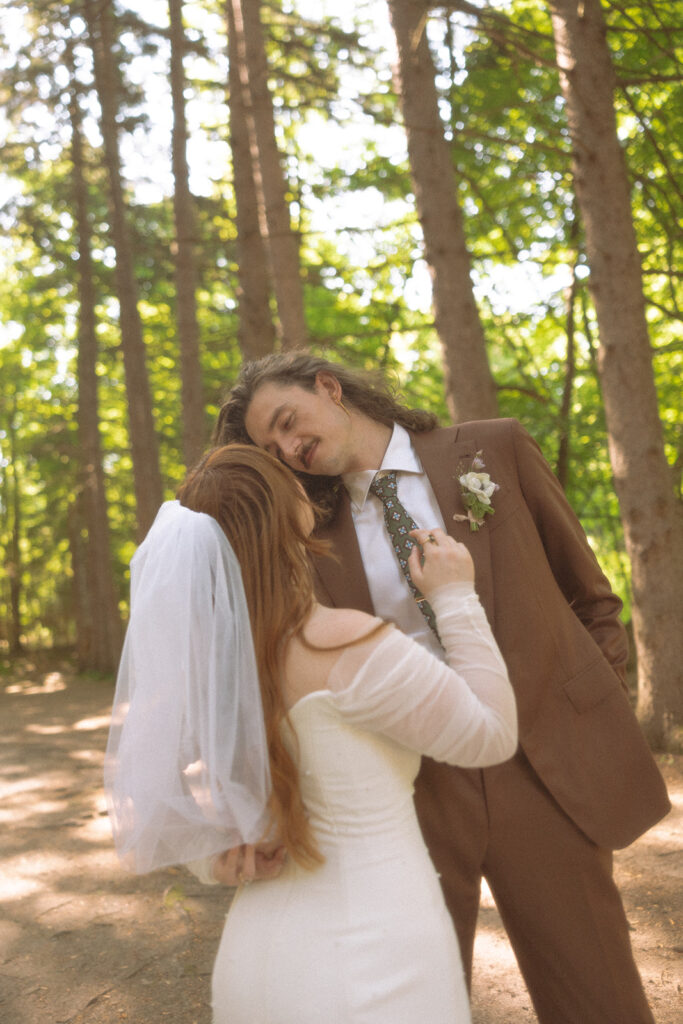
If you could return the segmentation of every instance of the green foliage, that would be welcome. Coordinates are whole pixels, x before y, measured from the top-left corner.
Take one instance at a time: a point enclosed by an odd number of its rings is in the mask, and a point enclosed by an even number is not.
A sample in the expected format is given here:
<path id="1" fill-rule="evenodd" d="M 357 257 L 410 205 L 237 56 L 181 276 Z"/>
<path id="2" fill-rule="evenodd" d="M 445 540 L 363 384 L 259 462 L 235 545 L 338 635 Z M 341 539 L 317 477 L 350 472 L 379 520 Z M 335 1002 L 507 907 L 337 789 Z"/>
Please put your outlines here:
<path id="1" fill-rule="evenodd" d="M 595 372 L 597 328 L 587 287 L 588 271 L 580 223 L 576 222 L 568 131 L 555 68 L 548 6 L 528 0 L 512 0 L 505 5 L 474 7 L 435 20 L 430 27 L 433 48 L 440 63 L 445 118 L 451 130 L 454 166 L 458 177 L 491 364 L 500 392 L 500 414 L 517 416 L 537 438 L 552 466 L 555 462 L 562 428 L 561 403 L 567 375 L 567 330 L 566 291 L 575 265 L 583 283 L 573 310 L 577 320 L 577 348 L 569 424 L 570 472 L 566 491 L 623 600 L 629 605 L 629 573 L 607 451 L 606 427 Z M 669 458 L 681 479 L 681 431 L 676 367 L 680 375 L 680 285 L 681 208 L 680 165 L 681 65 L 676 63 L 674 3 L 608 4 L 606 13 L 618 87 L 614 106 L 632 180 L 634 221 L 641 251 L 656 378 Z M 524 295 L 520 301 L 513 292 L 517 286 Z"/>
<path id="2" fill-rule="evenodd" d="M 21 629 L 29 643 L 73 640 L 72 504 L 82 482 L 77 427 L 78 266 L 68 107 L 74 88 L 83 111 L 96 295 L 100 424 L 113 552 L 122 605 L 127 597 L 127 563 L 133 551 L 135 513 L 115 269 L 89 50 L 77 9 L 63 1 L 5 5 L 0 97 L 6 113 L 1 144 L 6 200 L 0 209 L 0 375 L 0 551 L 8 563 L 19 527 Z M 511 0 L 506 4 L 435 8 L 427 25 L 473 264 L 474 283 L 503 415 L 517 416 L 538 439 L 552 466 L 558 458 L 567 370 L 567 286 L 577 270 L 575 366 L 570 405 L 568 494 L 617 590 L 628 602 L 628 572 L 607 452 L 604 416 L 595 370 L 596 325 L 587 283 L 587 265 L 572 187 L 568 131 L 559 92 L 548 9 L 536 0 Z M 299 233 L 307 316 L 313 349 L 360 366 L 384 369 L 411 403 L 432 409 L 447 423 L 440 346 L 435 330 L 391 63 L 385 3 L 348 5 L 331 15 L 299 0 L 283 0 L 262 7 L 279 139 L 288 178 L 293 223 Z M 676 6 L 672 1 L 604 4 L 617 81 L 615 107 L 632 181 L 634 220 L 642 257 L 655 369 L 668 454 L 680 487 L 683 464 L 678 401 L 681 366 L 680 232 L 681 78 L 675 46 Z M 182 477 L 180 383 L 173 256 L 174 228 L 169 156 L 168 52 L 162 9 L 130 0 L 115 5 L 121 75 L 121 140 L 144 335 L 166 493 L 171 497 Z M 208 437 L 225 391 L 239 371 L 235 214 L 228 140 L 226 46 L 222 4 L 186 7 L 190 158 L 197 199 L 198 314 Z M 0 622 L 11 621 L 8 579 L 0 583 Z"/>

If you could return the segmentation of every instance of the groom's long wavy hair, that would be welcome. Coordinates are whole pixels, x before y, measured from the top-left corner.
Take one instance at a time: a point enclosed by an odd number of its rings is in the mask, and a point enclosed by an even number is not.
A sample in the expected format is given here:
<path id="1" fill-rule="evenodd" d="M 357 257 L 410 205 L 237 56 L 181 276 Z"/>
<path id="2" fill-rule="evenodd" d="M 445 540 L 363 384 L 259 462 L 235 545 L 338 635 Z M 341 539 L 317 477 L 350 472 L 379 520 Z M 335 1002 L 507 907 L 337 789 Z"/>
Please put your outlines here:
<path id="1" fill-rule="evenodd" d="M 253 444 L 246 430 L 245 418 L 256 391 L 266 383 L 286 386 L 295 385 L 311 392 L 315 390 L 317 374 L 325 372 L 335 377 L 341 385 L 344 404 L 387 426 L 397 423 L 414 432 L 430 431 L 438 426 L 438 417 L 433 413 L 407 407 L 396 398 L 386 378 L 381 373 L 356 370 L 303 351 L 295 351 L 269 355 L 258 360 L 244 363 L 234 384 L 221 408 L 212 438 L 214 445 L 223 445 L 235 442 Z M 314 476 L 297 474 L 317 508 L 319 523 L 334 517 L 342 487 L 340 477 Z"/>
<path id="2" fill-rule="evenodd" d="M 270 811 L 278 836 L 292 857 L 303 866 L 312 867 L 323 860 L 312 834 L 300 793 L 297 766 L 283 740 L 282 725 L 288 714 L 282 691 L 283 659 L 287 640 L 299 634 L 312 609 L 315 598 L 308 555 L 329 553 L 329 545 L 306 534 L 302 513 L 304 495 L 290 470 L 269 454 L 251 445 L 234 444 L 209 451 L 188 475 L 176 494 L 182 505 L 215 518 L 227 536 L 240 565 L 249 612 L 259 676 L 269 752 L 272 783 Z"/>

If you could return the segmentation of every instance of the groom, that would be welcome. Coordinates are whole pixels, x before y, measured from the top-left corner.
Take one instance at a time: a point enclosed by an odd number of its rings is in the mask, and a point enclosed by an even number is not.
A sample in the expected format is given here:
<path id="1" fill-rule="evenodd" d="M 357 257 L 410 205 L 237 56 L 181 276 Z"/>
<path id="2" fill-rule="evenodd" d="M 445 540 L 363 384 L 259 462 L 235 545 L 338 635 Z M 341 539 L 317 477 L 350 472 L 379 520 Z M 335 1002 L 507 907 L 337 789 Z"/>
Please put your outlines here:
<path id="1" fill-rule="evenodd" d="M 439 526 L 468 546 L 475 563 L 477 590 L 506 661 L 518 702 L 520 750 L 507 764 L 481 770 L 456 769 L 425 759 L 415 789 L 421 825 L 457 929 L 465 970 L 470 976 L 481 876 L 488 881 L 542 1024 L 653 1024 L 632 954 L 626 917 L 612 877 L 612 850 L 626 846 L 669 811 L 665 788 L 630 707 L 623 679 L 628 645 L 618 618 L 620 608 L 557 481 L 533 440 L 515 420 L 479 421 L 438 429 L 434 415 L 400 405 L 381 382 L 305 353 L 289 353 L 245 364 L 219 416 L 214 442 L 249 441 L 272 452 L 295 470 L 322 511 L 319 535 L 332 541 L 339 560 L 317 559 L 318 599 L 333 606 L 362 608 L 392 621 L 441 656 L 438 641 L 409 589 L 386 530 L 382 497 L 370 489 L 377 470 L 396 471 L 397 499 L 420 528 Z"/>

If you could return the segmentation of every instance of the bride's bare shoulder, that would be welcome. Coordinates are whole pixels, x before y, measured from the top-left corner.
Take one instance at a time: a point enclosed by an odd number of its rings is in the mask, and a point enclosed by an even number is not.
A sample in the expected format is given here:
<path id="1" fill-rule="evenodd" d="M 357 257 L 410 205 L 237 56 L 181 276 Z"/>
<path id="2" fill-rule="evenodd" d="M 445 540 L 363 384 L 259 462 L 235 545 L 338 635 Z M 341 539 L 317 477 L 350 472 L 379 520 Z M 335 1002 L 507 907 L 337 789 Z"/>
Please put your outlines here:
<path id="1" fill-rule="evenodd" d="M 304 630 L 305 639 L 316 646 L 331 647 L 352 643 L 375 633 L 382 624 L 381 620 L 376 617 L 355 609 L 338 609 L 318 605 Z"/>
<path id="2" fill-rule="evenodd" d="M 355 650 L 363 659 L 367 659 L 368 650 L 362 642 L 366 636 L 371 644 L 385 634 L 388 627 L 379 618 L 353 609 L 332 609 L 316 605 L 301 634 L 294 636 L 288 646 L 283 684 L 286 701 L 290 707 L 306 694 L 328 688 L 333 670 L 344 653 L 349 650 Z"/>

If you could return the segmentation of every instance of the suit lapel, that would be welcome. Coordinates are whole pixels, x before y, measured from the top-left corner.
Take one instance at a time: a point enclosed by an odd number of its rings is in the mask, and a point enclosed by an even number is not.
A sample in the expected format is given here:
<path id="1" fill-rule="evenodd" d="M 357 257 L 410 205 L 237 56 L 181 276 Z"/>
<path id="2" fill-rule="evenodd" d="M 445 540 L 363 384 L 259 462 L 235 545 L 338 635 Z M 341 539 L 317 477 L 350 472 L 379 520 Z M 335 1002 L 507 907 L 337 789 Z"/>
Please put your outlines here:
<path id="1" fill-rule="evenodd" d="M 492 627 L 494 606 L 489 531 L 486 524 L 477 531 L 472 531 L 469 522 L 455 520 L 453 515 L 462 515 L 466 513 L 458 480 L 460 474 L 469 470 L 479 447 L 473 439 L 459 440 L 459 427 L 455 431 L 446 429 L 420 433 L 410 433 L 412 442 L 432 487 L 443 517 L 447 533 L 456 540 L 465 544 L 472 555 L 475 567 L 475 587 Z"/>
<path id="2" fill-rule="evenodd" d="M 333 607 L 351 607 L 374 614 L 372 602 L 362 561 L 356 533 L 351 514 L 350 500 L 347 492 L 343 490 L 338 511 L 332 523 L 318 531 L 318 536 L 332 542 L 333 552 L 338 557 L 314 557 L 314 568 L 323 589 L 319 595 L 323 600 L 326 592 Z"/>

